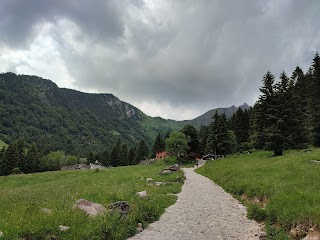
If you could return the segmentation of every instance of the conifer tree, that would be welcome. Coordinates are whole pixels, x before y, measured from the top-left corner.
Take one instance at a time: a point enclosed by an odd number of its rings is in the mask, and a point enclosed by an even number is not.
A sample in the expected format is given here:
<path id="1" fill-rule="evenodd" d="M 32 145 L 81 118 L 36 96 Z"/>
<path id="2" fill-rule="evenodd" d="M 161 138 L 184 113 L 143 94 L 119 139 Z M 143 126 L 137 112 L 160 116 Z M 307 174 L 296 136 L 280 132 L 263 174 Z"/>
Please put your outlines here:
<path id="1" fill-rule="evenodd" d="M 128 161 L 129 165 L 131 165 L 135 164 L 134 159 L 135 161 L 135 157 L 136 147 L 132 147 L 132 149 L 131 147 L 128 153 Z"/>
<path id="2" fill-rule="evenodd" d="M 216 155 L 225 155 L 230 153 L 235 149 L 236 145 L 236 138 L 233 132 L 234 131 L 229 130 L 228 127 L 228 122 L 225 114 L 219 115 L 217 111 L 216 111 L 213 117 L 213 121 L 211 122 L 208 136 L 207 140 L 206 153 L 213 153 Z"/>
<path id="3" fill-rule="evenodd" d="M 274 109 L 274 77 L 269 70 L 264 76 L 262 81 L 264 85 L 260 89 L 261 94 L 257 102 L 254 107 L 255 108 L 254 115 L 254 136 L 253 136 L 255 144 L 255 148 L 260 149 L 265 149 L 268 141 L 270 141 L 270 126 L 275 124 Z"/>
<path id="4" fill-rule="evenodd" d="M 106 150 L 102 152 L 100 156 L 100 161 L 103 166 L 108 167 L 110 165 L 110 161 L 109 154 L 108 150 Z"/>
<path id="5" fill-rule="evenodd" d="M 120 158 L 121 144 L 121 140 L 119 136 L 117 140 L 113 146 L 110 156 L 110 162 L 112 166 L 118 166 L 120 163 L 121 162 Z"/>
<path id="6" fill-rule="evenodd" d="M 209 133 L 209 126 L 204 126 L 204 125 L 200 127 L 199 136 L 199 152 L 202 156 L 203 155 L 206 153 L 206 149 L 207 141 Z"/>
<path id="7" fill-rule="evenodd" d="M 15 147 L 16 154 L 16 158 L 13 164 L 13 168 L 23 168 L 24 163 L 25 159 L 24 140 L 20 139 L 14 143 Z"/>
<path id="8" fill-rule="evenodd" d="M 317 52 L 313 60 L 312 67 L 311 66 L 312 72 L 312 76 L 311 80 L 312 92 L 311 102 L 312 102 L 311 106 L 312 122 L 313 129 L 312 130 L 313 142 L 315 146 L 320 147 L 320 120 L 319 122 L 320 116 L 320 57 L 318 53 L 319 52 Z"/>
<path id="9" fill-rule="evenodd" d="M 199 151 L 199 138 L 197 129 L 192 125 L 190 124 L 186 124 L 181 131 L 182 132 L 189 138 L 188 144 L 189 148 L 188 152 L 198 153 Z"/>
<path id="10" fill-rule="evenodd" d="M 120 153 L 119 154 L 120 162 L 119 164 L 123 166 L 128 165 L 129 165 L 128 158 L 128 147 L 126 143 L 122 142 L 121 147 Z"/>
<path id="11" fill-rule="evenodd" d="M 90 152 L 88 158 L 87 157 L 87 162 L 88 164 L 93 163 L 95 163 L 96 159 L 95 158 L 95 154 L 92 152 Z"/>
<path id="12" fill-rule="evenodd" d="M 35 144 L 33 143 L 27 152 L 24 163 L 23 164 L 21 170 L 25 173 L 32 173 L 40 171 L 39 164 L 39 156 L 37 148 Z"/>
<path id="13" fill-rule="evenodd" d="M 16 161 L 16 146 L 14 143 L 10 143 L 3 155 L 1 165 L 0 167 L 1 175 L 8 175 L 12 173 L 12 169 L 16 168 L 15 167 Z"/>
<path id="14" fill-rule="evenodd" d="M 153 147 L 153 154 L 152 154 L 154 158 L 156 155 L 156 151 L 164 150 L 165 148 L 165 144 L 160 133 L 159 132 L 155 140 Z"/>
<path id="15" fill-rule="evenodd" d="M 148 155 L 148 148 L 146 144 L 145 140 L 141 140 L 138 144 L 136 149 L 135 158 L 134 162 L 137 163 L 138 163 L 142 160 L 146 159 L 146 158 Z"/>
<path id="16" fill-rule="evenodd" d="M 239 108 L 236 113 L 234 113 L 229 121 L 229 125 L 236 137 L 237 143 L 241 145 L 242 144 L 246 143 L 249 141 L 250 121 L 249 111 L 245 109 L 246 110 L 242 110 L 241 108 Z"/>
<path id="17" fill-rule="evenodd" d="M 214 153 L 215 155 L 217 154 L 218 142 L 218 137 L 219 123 L 219 119 L 220 121 L 219 115 L 217 111 L 215 111 L 215 113 L 213 117 L 213 121 L 210 123 L 208 135 L 207 140 L 205 153 Z"/>

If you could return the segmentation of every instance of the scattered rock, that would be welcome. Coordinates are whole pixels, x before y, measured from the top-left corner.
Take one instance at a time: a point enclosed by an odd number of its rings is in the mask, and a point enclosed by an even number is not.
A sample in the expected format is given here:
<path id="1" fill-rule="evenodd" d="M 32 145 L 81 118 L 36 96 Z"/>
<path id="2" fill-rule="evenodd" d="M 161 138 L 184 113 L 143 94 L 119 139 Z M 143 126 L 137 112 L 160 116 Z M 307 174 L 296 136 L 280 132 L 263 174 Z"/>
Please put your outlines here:
<path id="1" fill-rule="evenodd" d="M 170 170 L 164 169 L 166 170 L 161 171 L 160 174 L 171 174 L 173 172 Z"/>
<path id="2" fill-rule="evenodd" d="M 138 232 L 142 232 L 143 230 L 142 223 L 138 223 L 136 229 Z"/>
<path id="3" fill-rule="evenodd" d="M 267 235 L 265 232 L 260 232 L 259 234 L 259 238 L 262 240 L 266 239 Z"/>
<path id="4" fill-rule="evenodd" d="M 49 235 L 45 237 L 45 240 L 58 240 L 58 237 L 55 235 Z"/>
<path id="5" fill-rule="evenodd" d="M 59 230 L 62 231 L 66 231 L 70 229 L 70 227 L 68 226 L 59 225 Z"/>
<path id="6" fill-rule="evenodd" d="M 167 168 L 167 170 L 173 171 L 177 171 L 181 169 L 180 168 L 179 165 L 175 164 L 176 165 L 173 165 Z"/>
<path id="7" fill-rule="evenodd" d="M 143 176 L 142 178 L 141 176 L 140 180 L 144 180 Z"/>
<path id="8" fill-rule="evenodd" d="M 179 165 L 175 164 L 176 165 L 173 165 L 161 171 L 160 174 L 171 174 L 172 172 L 180 170 L 180 169 Z"/>
<path id="9" fill-rule="evenodd" d="M 311 232 L 307 234 L 305 238 L 301 239 L 304 240 L 319 240 L 320 239 L 320 235 L 318 231 L 317 233 L 315 232 Z"/>
<path id="10" fill-rule="evenodd" d="M 290 234 L 294 237 L 300 237 L 306 235 L 306 231 L 304 227 L 301 225 L 297 225 L 297 226 L 293 228 L 290 230 Z"/>
<path id="11" fill-rule="evenodd" d="M 147 183 L 155 181 L 151 178 L 146 178 L 146 181 Z"/>
<path id="12" fill-rule="evenodd" d="M 109 205 L 109 209 L 114 209 L 112 210 L 116 209 L 118 210 L 120 214 L 126 214 L 130 211 L 130 207 L 127 201 L 119 201 L 114 203 L 113 203 Z"/>
<path id="13" fill-rule="evenodd" d="M 0 231 L 0 237 L 3 237 L 4 235 L 4 233 Z"/>
<path id="14" fill-rule="evenodd" d="M 164 185 L 164 183 L 162 182 L 154 182 L 154 185 L 159 186 Z"/>
<path id="15" fill-rule="evenodd" d="M 319 165 L 320 161 L 318 160 L 312 160 L 309 162 L 314 163 L 318 163 Z"/>
<path id="16" fill-rule="evenodd" d="M 48 214 L 51 214 L 52 212 L 52 210 L 47 208 L 43 208 L 42 207 L 41 212 Z"/>
<path id="17" fill-rule="evenodd" d="M 148 197 L 148 195 L 147 191 L 140 191 L 142 192 L 137 192 L 137 195 L 142 198 Z"/>
<path id="18" fill-rule="evenodd" d="M 103 205 L 96 203 L 91 202 L 84 199 L 79 199 L 74 206 L 74 208 L 78 208 L 81 210 L 85 211 L 88 215 L 92 216 L 96 216 L 102 214 L 103 214 L 106 212 L 106 208 Z"/>
<path id="19" fill-rule="evenodd" d="M 62 165 L 61 170 L 85 170 L 90 169 L 90 165 L 84 164 L 76 164 L 74 165 L 67 166 L 63 166 Z"/>

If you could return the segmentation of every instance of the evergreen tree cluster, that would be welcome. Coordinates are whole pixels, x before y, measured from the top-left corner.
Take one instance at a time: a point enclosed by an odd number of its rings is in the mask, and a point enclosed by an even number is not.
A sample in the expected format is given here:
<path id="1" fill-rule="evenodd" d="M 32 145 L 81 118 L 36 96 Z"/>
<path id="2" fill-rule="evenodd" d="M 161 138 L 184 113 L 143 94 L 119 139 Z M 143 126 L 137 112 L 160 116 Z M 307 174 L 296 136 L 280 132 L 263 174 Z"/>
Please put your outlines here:
<path id="1" fill-rule="evenodd" d="M 87 163 L 94 163 L 97 161 L 103 165 L 107 167 L 112 166 L 114 167 L 119 166 L 133 165 L 137 164 L 141 161 L 146 159 L 148 156 L 149 150 L 148 152 L 148 147 L 145 140 L 143 139 L 138 142 L 137 145 L 129 149 L 128 146 L 119 136 L 118 138 L 110 150 L 106 150 L 96 153 L 90 152 L 87 159 Z"/>
<path id="2" fill-rule="evenodd" d="M 253 108 L 246 110 L 240 108 L 234 113 L 230 119 L 226 119 L 225 115 L 219 115 L 217 111 L 213 116 L 213 120 L 209 126 L 201 126 L 198 137 L 199 145 L 198 152 L 202 155 L 209 153 L 223 154 L 227 154 L 236 150 L 241 151 L 253 148 L 273 151 L 275 156 L 282 155 L 284 149 L 302 149 L 311 144 L 320 148 L 320 58 L 317 52 L 311 66 L 305 74 L 298 66 L 289 78 L 285 72 L 281 72 L 279 81 L 275 81 L 274 75 L 269 71 L 263 76 L 260 96 Z"/>
<path id="3" fill-rule="evenodd" d="M 317 52 L 309 69 L 306 74 L 297 66 L 290 78 L 282 71 L 279 82 L 275 82 L 275 78 L 269 70 L 264 76 L 262 82 L 264 83 L 260 89 L 261 94 L 253 109 L 251 120 L 252 122 L 252 141 L 255 148 L 270 150 L 274 151 L 274 155 L 282 155 L 283 150 L 288 149 L 301 149 L 306 147 L 310 144 L 320 147 L 320 58 Z"/>
<path id="4" fill-rule="evenodd" d="M 236 137 L 230 126 L 225 114 L 219 115 L 218 111 L 216 111 L 213 117 L 212 121 L 209 126 L 201 126 L 199 133 L 199 153 L 202 155 L 208 154 L 210 153 L 218 155 L 224 155 L 232 153 L 236 148 L 237 144 Z"/>
<path id="5" fill-rule="evenodd" d="M 39 171 L 39 154 L 36 146 L 33 143 L 27 152 L 26 150 L 25 152 L 24 143 L 22 140 L 18 140 L 9 145 L 7 148 L 3 147 L 0 152 L 0 175 L 8 175 L 17 172 L 31 173 Z"/>

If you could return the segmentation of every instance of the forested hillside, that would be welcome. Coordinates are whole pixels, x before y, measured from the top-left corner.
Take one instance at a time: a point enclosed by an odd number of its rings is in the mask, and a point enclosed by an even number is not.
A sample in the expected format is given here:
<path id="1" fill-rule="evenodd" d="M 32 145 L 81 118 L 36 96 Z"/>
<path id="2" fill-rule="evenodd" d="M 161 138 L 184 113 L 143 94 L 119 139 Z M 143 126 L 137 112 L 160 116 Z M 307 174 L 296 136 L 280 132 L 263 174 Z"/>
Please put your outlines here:
<path id="1" fill-rule="evenodd" d="M 27 144 L 35 143 L 41 151 L 49 152 L 60 149 L 65 151 L 69 154 L 78 154 L 86 156 L 89 152 L 96 151 L 106 148 L 111 148 L 119 135 L 123 139 L 131 146 L 135 145 L 139 140 L 143 139 L 150 145 L 158 132 L 165 133 L 181 127 L 182 123 L 177 123 L 166 126 L 165 120 L 157 124 L 158 120 L 153 121 L 153 118 L 148 117 L 138 109 L 127 103 L 121 101 L 111 94 L 90 94 L 68 89 L 59 88 L 53 82 L 35 76 L 21 75 L 17 75 L 13 73 L 2 73 L 0 77 L 0 139 L 8 143 L 22 138 Z"/>

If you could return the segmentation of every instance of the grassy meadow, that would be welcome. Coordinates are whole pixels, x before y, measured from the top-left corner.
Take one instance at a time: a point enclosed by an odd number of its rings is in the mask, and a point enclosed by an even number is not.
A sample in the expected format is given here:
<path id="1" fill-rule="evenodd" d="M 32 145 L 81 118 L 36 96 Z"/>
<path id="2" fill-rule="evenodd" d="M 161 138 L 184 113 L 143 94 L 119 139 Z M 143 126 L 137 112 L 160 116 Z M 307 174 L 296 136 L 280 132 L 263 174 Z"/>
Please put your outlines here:
<path id="1" fill-rule="evenodd" d="M 141 222 L 145 228 L 147 223 L 157 220 L 167 207 L 176 201 L 176 196 L 170 194 L 175 194 L 181 191 L 183 172 L 179 171 L 169 175 L 159 175 L 160 171 L 166 166 L 173 164 L 173 162 L 163 160 L 148 166 L 141 165 L 102 169 L 98 171 L 94 170 L 76 171 L 65 171 L 49 172 L 33 174 L 13 175 L 5 177 L 0 177 L 0 230 L 5 235 L 1 239 L 117 239 L 124 239 L 135 234 L 137 223 Z M 76 201 L 81 198 L 99 203 L 108 208 L 108 205 L 114 202 L 123 200 L 128 202 L 131 208 L 130 212 L 123 216 L 115 212 L 110 212 L 102 216 L 90 217 L 80 210 L 72 208 Z M 145 178 L 152 178 L 156 181 L 171 182 L 170 184 L 159 186 L 146 183 Z M 136 192 L 145 190 L 149 193 L 149 198 L 144 199 L 137 197 Z M 63 225 L 71 227 L 68 231 L 60 232 L 58 226 Z M 51 213 L 42 212 L 43 208 L 52 209 Z"/>
<path id="2" fill-rule="evenodd" d="M 238 198 L 243 200 L 248 207 L 248 217 L 254 218 L 261 221 L 266 221 L 269 239 L 288 239 L 288 232 L 298 225 L 306 230 L 315 225 L 320 226 L 320 163 L 311 163 L 311 160 L 320 160 L 320 149 L 311 148 L 311 151 L 302 150 L 300 151 L 295 150 L 285 152 L 284 156 L 277 157 L 273 157 L 271 152 L 258 151 L 250 154 L 233 155 L 221 160 L 211 161 L 196 171 L 199 173 L 208 177 Z M 301 232 L 302 235 L 306 233 Z"/>

